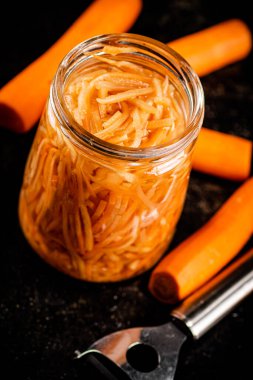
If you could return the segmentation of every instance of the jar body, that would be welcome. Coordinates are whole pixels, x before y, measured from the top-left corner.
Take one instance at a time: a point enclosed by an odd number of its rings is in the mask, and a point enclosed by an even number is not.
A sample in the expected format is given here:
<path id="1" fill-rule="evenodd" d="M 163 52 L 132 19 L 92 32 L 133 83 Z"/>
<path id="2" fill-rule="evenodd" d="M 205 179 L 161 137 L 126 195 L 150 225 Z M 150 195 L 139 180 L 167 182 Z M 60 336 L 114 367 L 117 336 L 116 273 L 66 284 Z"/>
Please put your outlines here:
<path id="1" fill-rule="evenodd" d="M 20 222 L 25 235 L 31 245 L 43 259 L 60 270 L 74 277 L 91 281 L 117 281 L 132 277 L 148 269 L 161 257 L 172 237 L 183 206 L 190 172 L 192 143 L 180 158 L 176 157 L 172 168 L 171 161 L 155 162 L 148 160 L 139 164 L 110 158 L 93 157 L 91 152 L 82 152 L 64 135 L 49 102 L 40 122 L 26 167 L 20 196 L 19 211 Z"/>
<path id="2" fill-rule="evenodd" d="M 67 55 L 59 67 L 27 161 L 19 204 L 19 217 L 24 234 L 31 245 L 40 256 L 54 267 L 76 278 L 97 282 L 107 282 L 123 280 L 139 274 L 150 268 L 159 259 L 166 249 L 173 235 L 184 204 L 191 165 L 192 150 L 202 122 L 203 114 L 202 89 L 197 77 L 185 61 L 161 44 L 144 37 L 125 34 L 102 36 L 84 42 Z M 170 144 L 141 150 L 124 148 L 108 144 L 88 133 L 81 131 L 63 107 L 63 87 L 69 75 L 79 74 L 81 65 L 88 65 L 95 53 L 100 55 L 106 41 L 116 46 L 124 43 L 124 47 L 131 46 L 124 55 L 129 60 L 133 59 L 135 64 L 141 62 L 164 75 L 168 76 L 177 89 L 178 101 L 185 116 L 185 133 Z"/>

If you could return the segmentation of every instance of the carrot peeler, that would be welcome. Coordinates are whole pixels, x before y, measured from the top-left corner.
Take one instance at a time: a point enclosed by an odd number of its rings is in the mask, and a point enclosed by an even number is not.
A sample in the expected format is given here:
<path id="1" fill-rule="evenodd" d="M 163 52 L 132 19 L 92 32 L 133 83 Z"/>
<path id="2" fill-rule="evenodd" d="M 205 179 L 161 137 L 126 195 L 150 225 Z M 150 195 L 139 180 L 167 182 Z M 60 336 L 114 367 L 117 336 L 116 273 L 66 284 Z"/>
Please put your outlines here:
<path id="1" fill-rule="evenodd" d="M 197 340 L 215 325 L 248 295 L 253 291 L 253 250 L 251 250 L 241 257 L 175 308 L 170 313 L 170 321 L 163 325 L 155 327 L 140 327 L 127 329 L 112 333 L 100 339 L 91 345 L 88 350 L 78 354 L 76 360 L 81 361 L 85 360 L 91 365 L 96 367 L 101 378 L 112 380 L 174 380 L 180 350 L 185 341 L 190 338 Z"/>

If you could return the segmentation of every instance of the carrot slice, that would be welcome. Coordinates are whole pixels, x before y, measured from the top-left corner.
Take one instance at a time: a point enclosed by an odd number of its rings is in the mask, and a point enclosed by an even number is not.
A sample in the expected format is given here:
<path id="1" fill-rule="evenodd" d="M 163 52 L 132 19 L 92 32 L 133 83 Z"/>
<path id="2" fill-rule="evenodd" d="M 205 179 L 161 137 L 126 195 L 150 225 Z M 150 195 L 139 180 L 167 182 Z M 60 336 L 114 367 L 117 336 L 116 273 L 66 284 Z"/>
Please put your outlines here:
<path id="1" fill-rule="evenodd" d="M 182 300 L 211 278 L 229 262 L 240 250 L 251 236 L 253 228 L 253 178 L 250 178 L 231 196 L 210 220 L 201 228 L 178 246 L 161 261 L 152 273 L 149 284 L 149 288 L 152 294 L 159 300 L 165 303 L 172 303 Z"/>
<path id="2" fill-rule="evenodd" d="M 1 125 L 17 132 L 24 132 L 29 130 L 36 122 L 39 118 L 49 92 L 50 83 L 62 58 L 67 54 L 69 50 L 82 41 L 96 35 L 109 33 L 124 32 L 128 30 L 135 21 L 139 14 L 141 9 L 141 0 L 97 0 L 92 3 L 76 21 L 54 45 L 9 82 L 0 90 L 0 121 Z"/>

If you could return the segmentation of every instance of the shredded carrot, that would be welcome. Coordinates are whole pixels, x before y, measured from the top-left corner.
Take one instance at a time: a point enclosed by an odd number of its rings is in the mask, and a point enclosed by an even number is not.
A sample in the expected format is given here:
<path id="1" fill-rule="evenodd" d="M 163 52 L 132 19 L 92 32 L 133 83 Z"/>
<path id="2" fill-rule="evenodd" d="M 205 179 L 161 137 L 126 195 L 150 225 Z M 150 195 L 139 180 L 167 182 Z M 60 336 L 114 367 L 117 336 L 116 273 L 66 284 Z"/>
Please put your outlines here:
<path id="1" fill-rule="evenodd" d="M 132 99 L 135 97 L 142 95 L 147 95 L 153 92 L 153 89 L 151 88 L 145 88 L 141 89 L 129 90 L 116 94 L 118 95 L 112 95 L 107 97 L 103 99 L 97 98 L 97 102 L 101 104 L 106 104 L 117 103 L 125 100 Z"/>
<path id="2" fill-rule="evenodd" d="M 82 127 L 105 141 L 120 144 L 121 146 L 140 147 L 154 146 L 163 144 L 178 136 L 183 132 L 185 127 L 184 118 L 181 108 L 175 96 L 176 91 L 169 79 L 133 63 L 114 58 L 118 50 L 119 56 L 123 54 L 126 48 L 104 47 L 105 57 L 101 55 L 94 55 L 94 76 L 90 71 L 79 74 L 77 79 L 73 78 L 66 86 L 65 99 L 67 106 L 75 119 Z M 99 111 L 99 115 L 91 111 L 92 104 L 97 104 Z M 101 74 L 101 60 L 107 72 Z M 112 49 L 113 55 L 108 57 L 108 53 Z M 173 127 L 177 119 L 177 128 Z"/>
<path id="3" fill-rule="evenodd" d="M 27 238 L 36 251 L 50 264 L 75 277 L 92 281 L 116 281 L 139 274 L 154 264 L 160 257 L 172 237 L 184 202 L 190 170 L 190 157 L 187 153 L 177 157 L 170 169 L 167 162 L 138 165 L 132 164 L 124 160 L 109 161 L 81 151 L 65 136 L 49 102 L 42 118 L 26 168 L 23 185 L 20 196 L 19 214 L 22 227 Z M 64 97 L 66 106 L 82 130 L 86 129 L 98 138 L 124 146 L 137 148 L 147 146 L 155 146 L 167 143 L 184 132 L 186 125 L 179 95 L 168 77 L 136 64 L 123 60 L 125 50 L 114 48 L 104 49 L 104 55 L 94 56 L 93 66 L 78 71 L 78 75 L 70 76 L 65 86 Z"/>
<path id="4" fill-rule="evenodd" d="M 149 288 L 152 294 L 161 301 L 167 303 L 173 303 L 183 299 L 206 282 L 227 264 L 240 250 L 252 235 L 253 227 L 253 178 L 250 178 L 231 196 L 210 220 L 206 224 L 177 247 L 164 258 L 153 271 L 149 283 Z"/>

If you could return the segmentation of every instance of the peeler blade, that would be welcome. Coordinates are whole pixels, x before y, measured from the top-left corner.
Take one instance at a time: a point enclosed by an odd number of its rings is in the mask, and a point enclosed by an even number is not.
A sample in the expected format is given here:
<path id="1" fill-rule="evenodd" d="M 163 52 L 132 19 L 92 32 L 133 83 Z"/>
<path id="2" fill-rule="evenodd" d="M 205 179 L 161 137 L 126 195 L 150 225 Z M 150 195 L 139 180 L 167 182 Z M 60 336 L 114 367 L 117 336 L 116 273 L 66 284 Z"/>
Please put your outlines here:
<path id="1" fill-rule="evenodd" d="M 118 365 L 132 380 L 173 380 L 175 374 L 180 348 L 186 339 L 186 335 L 180 330 L 176 326 L 172 321 L 168 323 L 157 327 L 141 327 L 122 330 L 108 335 L 95 342 L 88 350 L 79 355 L 79 359 L 90 352 L 98 352 L 102 354 Z M 157 362 L 155 363 L 154 358 L 157 354 Z M 150 352 L 154 355 L 152 360 Z M 156 365 L 152 369 L 152 363 Z"/>

